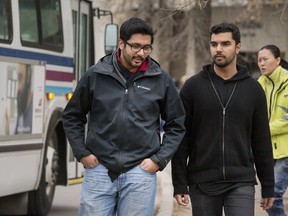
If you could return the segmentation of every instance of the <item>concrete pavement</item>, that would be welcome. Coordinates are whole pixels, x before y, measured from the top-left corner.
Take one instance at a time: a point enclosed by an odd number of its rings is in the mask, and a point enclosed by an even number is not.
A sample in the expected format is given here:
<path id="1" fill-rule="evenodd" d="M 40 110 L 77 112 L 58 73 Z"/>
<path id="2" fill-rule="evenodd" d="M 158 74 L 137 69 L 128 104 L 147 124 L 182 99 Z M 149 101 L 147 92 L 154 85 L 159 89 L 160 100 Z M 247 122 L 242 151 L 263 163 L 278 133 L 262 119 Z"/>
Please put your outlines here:
<path id="1" fill-rule="evenodd" d="M 173 196 L 173 188 L 170 175 L 165 171 L 161 171 L 163 172 L 157 172 L 158 185 L 157 186 L 157 192 L 154 211 L 154 216 L 172 216 L 173 214 L 174 199 Z"/>

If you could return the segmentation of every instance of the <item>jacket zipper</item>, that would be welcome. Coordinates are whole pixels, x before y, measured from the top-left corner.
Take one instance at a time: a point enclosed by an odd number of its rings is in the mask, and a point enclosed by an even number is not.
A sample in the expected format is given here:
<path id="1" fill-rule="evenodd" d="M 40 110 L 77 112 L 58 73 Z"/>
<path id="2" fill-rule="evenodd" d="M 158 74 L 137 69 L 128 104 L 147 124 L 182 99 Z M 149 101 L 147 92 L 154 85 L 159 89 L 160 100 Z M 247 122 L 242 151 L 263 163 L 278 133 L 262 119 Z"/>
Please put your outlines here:
<path id="1" fill-rule="evenodd" d="M 235 91 L 237 84 L 237 82 L 235 82 L 233 89 L 225 106 L 223 104 L 222 100 L 221 100 L 219 95 L 210 76 L 210 74 L 208 73 L 210 81 L 211 84 L 219 102 L 222 108 L 222 156 L 223 164 L 222 169 L 223 179 L 226 180 L 226 175 L 225 158 L 225 125 L 226 109 Z"/>
<path id="2" fill-rule="evenodd" d="M 128 94 L 129 92 L 127 87 L 124 91 L 124 103 L 122 109 L 122 121 L 124 121 L 126 117 L 126 107 L 128 102 L 129 96 Z M 120 127 L 121 129 L 120 133 L 121 135 L 120 144 L 125 143 L 125 137 L 123 135 L 122 131 L 126 130 L 125 129 L 125 124 L 122 124 L 124 125 Z M 122 155 L 121 146 L 120 146 L 119 147 L 119 165 L 121 164 L 122 166 Z M 121 173 L 118 170 L 119 174 Z"/>
<path id="3" fill-rule="evenodd" d="M 223 110 L 222 117 L 223 115 L 222 122 L 222 154 L 223 152 L 222 156 L 223 164 L 222 171 L 224 180 L 226 179 L 226 175 L 225 162 L 225 143 L 224 138 L 225 140 L 225 134 L 224 130 L 225 126 L 225 119 L 226 111 L 226 107 L 223 107 L 222 102 L 220 102 Z M 226 105 L 227 107 L 228 102 Z"/>
<path id="4" fill-rule="evenodd" d="M 267 78 L 271 81 L 272 85 L 272 89 L 270 93 L 269 104 L 269 122 L 271 118 L 272 108 L 272 102 L 273 98 L 272 98 L 275 86 L 275 85 L 272 79 L 268 77 Z"/>
<path id="5" fill-rule="evenodd" d="M 125 96 L 125 107 L 128 101 L 128 89 L 125 89 L 125 94 L 124 92 Z"/>

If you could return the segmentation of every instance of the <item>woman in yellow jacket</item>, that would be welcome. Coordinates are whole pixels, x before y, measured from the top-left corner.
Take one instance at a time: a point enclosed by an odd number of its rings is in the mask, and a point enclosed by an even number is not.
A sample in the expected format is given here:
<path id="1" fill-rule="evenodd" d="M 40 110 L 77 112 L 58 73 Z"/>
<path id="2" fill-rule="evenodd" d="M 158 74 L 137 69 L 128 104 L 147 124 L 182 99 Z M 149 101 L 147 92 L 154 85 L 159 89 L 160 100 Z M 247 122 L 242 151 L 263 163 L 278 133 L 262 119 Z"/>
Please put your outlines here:
<path id="1" fill-rule="evenodd" d="M 280 57 L 280 49 L 274 45 L 266 45 L 259 50 L 258 55 L 258 66 L 260 69 L 262 75 L 258 79 L 264 90 L 266 95 L 269 118 L 271 135 L 273 148 L 273 156 L 275 161 L 274 165 L 275 185 L 275 200 L 272 208 L 267 211 L 270 216 L 286 216 L 285 210 L 282 197 L 286 190 L 288 185 L 288 63 Z"/>

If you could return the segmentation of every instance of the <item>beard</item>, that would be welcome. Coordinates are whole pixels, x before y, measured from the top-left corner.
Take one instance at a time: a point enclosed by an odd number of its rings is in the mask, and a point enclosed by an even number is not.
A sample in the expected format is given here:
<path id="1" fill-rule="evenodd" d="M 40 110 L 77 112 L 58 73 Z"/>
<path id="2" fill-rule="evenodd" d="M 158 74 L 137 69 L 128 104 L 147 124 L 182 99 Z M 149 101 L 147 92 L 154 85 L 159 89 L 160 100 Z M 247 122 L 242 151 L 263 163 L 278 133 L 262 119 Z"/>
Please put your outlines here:
<path id="1" fill-rule="evenodd" d="M 220 68 L 223 68 L 227 66 L 231 63 L 231 61 L 229 62 L 230 61 L 219 62 L 214 59 L 214 64 Z"/>
<path id="2" fill-rule="evenodd" d="M 224 68 L 231 64 L 236 57 L 236 55 L 232 56 L 234 57 L 226 58 L 226 57 L 224 58 L 220 61 L 217 60 L 217 56 L 215 56 L 213 57 L 213 61 L 216 66 L 220 68 Z"/>
<path id="3" fill-rule="evenodd" d="M 129 68 L 127 69 L 131 70 L 139 68 L 141 65 L 145 60 L 146 59 L 140 56 L 134 56 L 128 55 L 124 50 L 123 52 L 123 57 L 125 61 Z M 133 62 L 135 61 L 139 63 L 137 63 Z"/>

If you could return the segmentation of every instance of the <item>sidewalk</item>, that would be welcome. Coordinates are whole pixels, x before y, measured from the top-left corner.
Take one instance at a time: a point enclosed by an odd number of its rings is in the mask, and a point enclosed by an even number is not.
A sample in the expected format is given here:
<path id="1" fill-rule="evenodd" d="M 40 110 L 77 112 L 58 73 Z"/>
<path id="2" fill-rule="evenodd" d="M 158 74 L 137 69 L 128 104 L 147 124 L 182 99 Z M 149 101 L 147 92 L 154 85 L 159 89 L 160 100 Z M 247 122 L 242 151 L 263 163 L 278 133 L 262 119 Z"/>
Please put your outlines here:
<path id="1" fill-rule="evenodd" d="M 173 212 L 174 205 L 173 190 L 170 174 L 169 176 L 166 171 L 160 171 L 162 172 L 157 172 L 157 177 L 158 181 L 156 199 L 155 201 L 154 216 L 170 216 L 174 215 Z"/>
<path id="2" fill-rule="evenodd" d="M 183 207 L 178 205 L 173 197 L 173 189 L 170 175 L 167 172 L 163 171 L 157 173 L 158 183 L 158 187 L 154 211 L 154 216 L 191 216 L 192 214 L 191 205 L 187 207 Z M 255 216 L 267 216 L 268 214 L 260 208 L 260 191 L 259 186 L 256 186 L 255 212 Z M 288 211 L 288 199 L 285 193 L 285 198 L 284 202 L 287 213 Z"/>

